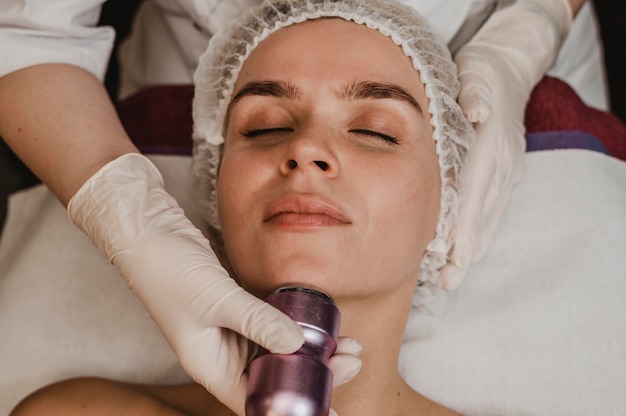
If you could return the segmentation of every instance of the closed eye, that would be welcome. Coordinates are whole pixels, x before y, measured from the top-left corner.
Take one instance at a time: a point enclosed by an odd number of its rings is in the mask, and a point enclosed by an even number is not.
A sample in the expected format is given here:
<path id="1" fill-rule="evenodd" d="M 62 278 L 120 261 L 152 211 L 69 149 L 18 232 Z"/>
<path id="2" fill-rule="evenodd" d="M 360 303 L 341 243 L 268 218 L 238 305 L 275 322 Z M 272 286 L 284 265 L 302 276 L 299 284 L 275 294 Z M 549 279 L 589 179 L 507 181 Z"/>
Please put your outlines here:
<path id="1" fill-rule="evenodd" d="M 293 129 L 288 127 L 277 127 L 275 128 L 257 129 L 249 130 L 242 132 L 242 135 L 247 138 L 253 138 L 261 136 L 271 135 L 279 133 L 293 132 Z"/>
<path id="2" fill-rule="evenodd" d="M 391 144 L 397 144 L 399 143 L 397 139 L 393 137 L 386 134 L 371 130 L 363 129 L 352 129 L 348 132 L 352 133 L 364 135 L 373 137 L 381 139 Z"/>

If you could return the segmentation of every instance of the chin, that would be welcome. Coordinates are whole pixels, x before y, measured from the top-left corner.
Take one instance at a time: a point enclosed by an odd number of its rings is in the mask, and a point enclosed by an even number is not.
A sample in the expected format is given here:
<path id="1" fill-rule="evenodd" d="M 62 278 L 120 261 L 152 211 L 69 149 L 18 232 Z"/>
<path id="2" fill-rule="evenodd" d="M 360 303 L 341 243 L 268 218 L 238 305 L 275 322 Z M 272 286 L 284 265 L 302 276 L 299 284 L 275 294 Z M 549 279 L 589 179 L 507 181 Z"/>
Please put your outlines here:
<path id="1" fill-rule="evenodd" d="M 280 267 L 280 272 L 265 271 L 262 275 L 257 274 L 254 279 L 241 279 L 242 285 L 246 290 L 252 293 L 257 297 L 264 298 L 274 291 L 282 287 L 289 286 L 293 286 L 304 287 L 318 290 L 327 294 L 332 297 L 340 288 L 336 286 L 345 283 L 345 278 L 341 278 L 336 270 L 332 272 L 325 267 L 319 265 L 303 264 L 296 267 Z"/>

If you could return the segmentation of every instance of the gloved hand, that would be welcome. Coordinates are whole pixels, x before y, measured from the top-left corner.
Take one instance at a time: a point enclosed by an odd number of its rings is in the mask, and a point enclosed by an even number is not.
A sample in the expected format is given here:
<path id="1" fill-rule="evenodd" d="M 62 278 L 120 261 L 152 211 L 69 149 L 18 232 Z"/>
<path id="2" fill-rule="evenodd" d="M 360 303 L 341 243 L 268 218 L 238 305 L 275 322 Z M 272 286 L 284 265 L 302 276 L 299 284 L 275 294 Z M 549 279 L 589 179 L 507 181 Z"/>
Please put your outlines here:
<path id="1" fill-rule="evenodd" d="M 470 265 L 482 258 L 492 240 L 514 184 L 520 178 L 522 167 L 522 157 L 525 151 L 524 122 L 525 108 L 532 90 L 553 64 L 572 23 L 572 10 L 567 0 L 519 0 L 513 4 L 496 10 L 471 40 L 458 51 L 454 58 L 458 67 L 461 89 L 458 100 L 468 120 L 475 123 L 477 138 L 470 151 L 468 185 L 464 201 L 461 206 L 455 245 L 447 265 L 441 269 L 442 286 L 448 290 L 458 287 Z"/>
<path id="2" fill-rule="evenodd" d="M 91 240 L 116 267 L 145 306 L 175 352 L 187 373 L 237 414 L 243 415 L 247 381 L 245 370 L 253 350 L 250 340 L 275 353 L 292 353 L 302 345 L 304 340 L 301 328 L 286 315 L 243 290 L 222 267 L 204 236 L 185 216 L 175 200 L 164 190 L 162 176 L 148 158 L 132 152 L 122 156 L 104 166 L 83 185 L 70 201 L 67 208 L 70 219 L 89 236 Z M 344 340 L 332 362 L 332 369 L 338 382 L 347 382 L 360 370 L 360 360 L 353 354 L 358 352 L 358 342 Z"/>

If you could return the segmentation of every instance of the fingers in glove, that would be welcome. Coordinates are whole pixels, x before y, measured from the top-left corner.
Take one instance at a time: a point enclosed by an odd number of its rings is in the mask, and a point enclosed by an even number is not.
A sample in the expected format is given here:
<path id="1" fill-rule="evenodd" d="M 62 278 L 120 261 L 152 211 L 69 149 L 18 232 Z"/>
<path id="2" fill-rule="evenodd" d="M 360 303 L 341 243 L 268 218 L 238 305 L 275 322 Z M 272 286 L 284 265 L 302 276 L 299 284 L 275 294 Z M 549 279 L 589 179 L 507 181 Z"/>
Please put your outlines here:
<path id="1" fill-rule="evenodd" d="M 485 221 L 483 225 L 481 238 L 477 240 L 473 250 L 471 262 L 474 263 L 484 256 L 496 232 L 498 225 L 510 198 L 511 190 L 512 189 L 509 185 L 498 190 L 498 195 L 490 195 L 496 191 L 493 188 L 487 198 L 487 200 L 490 208 L 488 216 L 488 221 Z"/>
<path id="2" fill-rule="evenodd" d="M 335 354 L 348 354 L 356 356 L 360 355 L 362 351 L 362 346 L 356 339 L 349 337 L 339 337 Z"/>
<path id="3" fill-rule="evenodd" d="M 498 161 L 491 162 L 498 165 L 497 172 L 491 180 L 491 184 L 488 188 L 484 200 L 480 233 L 475 240 L 470 263 L 475 263 L 484 256 L 495 234 L 498 225 L 510 198 L 513 185 L 520 180 L 522 172 L 522 165 L 521 156 L 525 151 L 524 128 L 511 122 L 508 132 L 511 136 L 504 141 L 500 141 L 493 147 L 502 147 L 496 151 L 499 156 Z M 489 134 L 496 134 L 486 125 L 480 125 L 477 130 L 480 134 L 481 129 L 485 129 L 484 135 Z"/>
<path id="4" fill-rule="evenodd" d="M 464 278 L 468 270 L 468 267 L 460 267 L 452 263 L 447 263 L 439 271 L 443 289 L 448 291 L 456 289 L 460 284 Z"/>
<path id="5" fill-rule="evenodd" d="M 477 51 L 473 51 L 468 47 L 458 53 L 455 59 L 458 66 L 458 72 L 461 85 L 458 101 L 468 121 L 475 123 L 483 123 L 491 117 L 492 113 L 492 100 L 493 92 L 491 66 L 485 63 L 481 67 L 475 64 L 486 59 Z"/>
<path id="6" fill-rule="evenodd" d="M 506 136 L 503 136 L 500 120 L 493 119 L 476 126 L 477 139 L 470 153 L 467 195 L 461 205 L 457 226 L 455 245 L 448 263 L 440 272 L 443 287 L 448 291 L 458 287 L 471 264 L 483 257 L 494 235 L 501 216 L 508 202 L 513 185 L 521 176 L 521 156 L 524 152 L 525 141 L 523 137 L 524 128 L 513 120 L 507 123 Z"/>
<path id="7" fill-rule="evenodd" d="M 274 353 L 287 354 L 297 351 L 304 344 L 304 336 L 301 328 L 290 318 L 285 314 L 267 303 L 253 296 L 235 284 L 212 308 L 219 311 L 219 325 L 236 331 L 257 344 Z"/>
<path id="8" fill-rule="evenodd" d="M 492 140 L 480 139 L 486 136 L 485 128 L 489 123 L 485 125 L 476 125 L 477 134 L 484 133 L 474 144 L 470 152 L 470 156 L 467 182 L 469 186 L 467 187 L 465 197 L 461 204 L 457 224 L 455 244 L 447 264 L 440 270 L 440 276 L 443 288 L 447 290 L 453 290 L 459 286 L 467 271 L 474 257 L 473 253 L 477 242 L 481 237 L 482 230 L 484 226 L 486 205 L 488 195 L 493 192 L 494 180 L 498 167 L 498 156 L 496 146 Z"/>
<path id="9" fill-rule="evenodd" d="M 338 345 L 335 354 L 330 358 L 329 367 L 333 373 L 333 388 L 338 387 L 352 380 L 359 372 L 363 363 L 359 357 L 362 350 L 361 344 L 353 338 L 345 337 L 341 337 L 338 341 Z"/>
<path id="10" fill-rule="evenodd" d="M 488 160 L 498 155 L 490 155 L 493 150 L 488 147 L 492 144 L 477 140 L 470 154 L 469 169 L 469 186 L 465 199 L 461 204 L 456 234 L 456 239 L 451 261 L 458 267 L 465 268 L 469 267 L 473 250 L 484 222 L 485 203 L 493 185 L 493 179 L 497 172 L 497 162 Z"/>
<path id="11" fill-rule="evenodd" d="M 222 328 L 210 328 L 204 334 L 202 339 L 196 343 L 193 350 L 184 352 L 180 357 L 183 366 L 196 382 L 202 386 L 224 404 L 239 415 L 244 415 L 245 401 L 248 379 L 245 369 L 254 351 L 254 346 L 251 342 L 234 331 Z"/>

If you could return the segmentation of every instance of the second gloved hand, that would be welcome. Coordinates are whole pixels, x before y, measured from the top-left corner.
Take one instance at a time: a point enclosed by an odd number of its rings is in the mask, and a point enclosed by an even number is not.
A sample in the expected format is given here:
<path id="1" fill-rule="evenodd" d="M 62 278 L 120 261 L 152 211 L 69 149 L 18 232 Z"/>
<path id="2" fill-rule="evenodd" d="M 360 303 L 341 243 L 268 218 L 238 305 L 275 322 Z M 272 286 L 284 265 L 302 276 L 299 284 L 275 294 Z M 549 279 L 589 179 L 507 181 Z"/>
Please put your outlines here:
<path id="1" fill-rule="evenodd" d="M 176 201 L 165 191 L 160 173 L 146 157 L 132 153 L 120 157 L 104 166 L 85 183 L 68 204 L 68 213 L 72 221 L 89 236 L 91 240 L 117 268 L 146 308 L 175 352 L 187 373 L 236 413 L 243 415 L 247 381 L 245 370 L 252 351 L 250 340 L 275 353 L 292 353 L 302 345 L 304 340 L 300 327 L 283 313 L 243 290 L 228 274 L 218 261 L 208 241 L 186 217 Z M 338 379 L 348 381 L 359 369 L 361 360 L 351 355 L 349 347 L 345 357 L 339 352 L 332 368 Z"/>
<path id="2" fill-rule="evenodd" d="M 461 87 L 459 102 L 468 120 L 475 123 L 477 138 L 470 151 L 470 162 L 468 184 L 465 199 L 461 206 L 455 246 L 448 263 L 441 271 L 442 286 L 449 290 L 458 287 L 470 265 L 482 258 L 492 240 L 514 184 L 520 178 L 522 167 L 522 157 L 525 151 L 524 122 L 525 107 L 533 89 L 553 64 L 572 23 L 572 12 L 567 0 L 519 0 L 513 4 L 497 10 L 469 42 L 458 51 L 454 58 L 458 68 Z"/>

